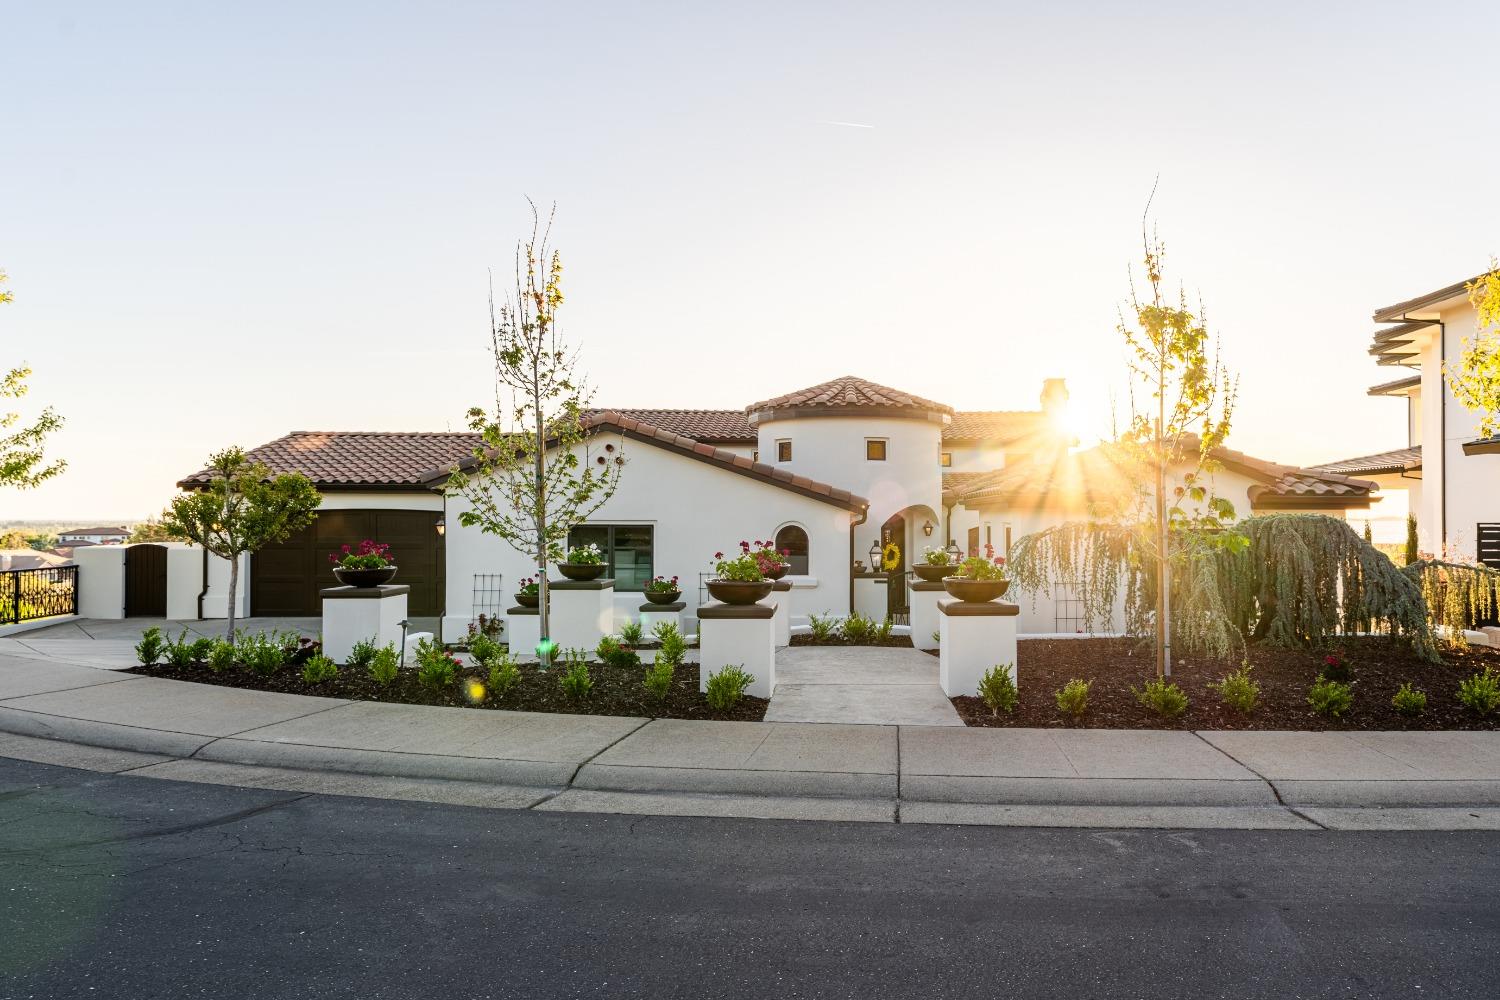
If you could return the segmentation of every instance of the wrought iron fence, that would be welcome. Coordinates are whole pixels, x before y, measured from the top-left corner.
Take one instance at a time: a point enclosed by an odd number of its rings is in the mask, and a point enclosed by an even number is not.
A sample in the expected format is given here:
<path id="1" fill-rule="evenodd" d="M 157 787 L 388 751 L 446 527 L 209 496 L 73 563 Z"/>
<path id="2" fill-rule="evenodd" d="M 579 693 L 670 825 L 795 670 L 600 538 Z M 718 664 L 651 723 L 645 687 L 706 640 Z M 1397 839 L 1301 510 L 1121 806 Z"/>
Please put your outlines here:
<path id="1" fill-rule="evenodd" d="M 77 613 L 77 592 L 78 566 L 64 566 L 0 571 L 0 624 L 9 624 Z"/>

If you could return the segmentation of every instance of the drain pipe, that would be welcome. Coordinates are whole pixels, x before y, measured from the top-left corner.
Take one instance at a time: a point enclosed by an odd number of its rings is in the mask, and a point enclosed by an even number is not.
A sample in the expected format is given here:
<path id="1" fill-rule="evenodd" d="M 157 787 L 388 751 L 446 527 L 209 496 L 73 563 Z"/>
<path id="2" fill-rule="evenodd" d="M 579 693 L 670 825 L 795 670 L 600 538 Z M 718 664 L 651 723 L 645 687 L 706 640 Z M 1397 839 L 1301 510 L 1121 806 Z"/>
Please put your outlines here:
<path id="1" fill-rule="evenodd" d="M 203 609 L 205 598 L 209 588 L 208 572 L 209 568 L 209 553 L 206 547 L 202 547 L 201 578 L 202 587 L 197 596 L 197 620 L 204 621 L 204 613 Z"/>
<path id="2" fill-rule="evenodd" d="M 849 613 L 853 614 L 855 610 L 855 584 L 854 567 L 856 543 L 855 538 L 855 529 L 866 522 L 869 509 L 867 505 L 861 511 L 857 520 L 851 520 L 849 528 L 849 555 L 847 565 L 850 573 L 849 582 Z"/>

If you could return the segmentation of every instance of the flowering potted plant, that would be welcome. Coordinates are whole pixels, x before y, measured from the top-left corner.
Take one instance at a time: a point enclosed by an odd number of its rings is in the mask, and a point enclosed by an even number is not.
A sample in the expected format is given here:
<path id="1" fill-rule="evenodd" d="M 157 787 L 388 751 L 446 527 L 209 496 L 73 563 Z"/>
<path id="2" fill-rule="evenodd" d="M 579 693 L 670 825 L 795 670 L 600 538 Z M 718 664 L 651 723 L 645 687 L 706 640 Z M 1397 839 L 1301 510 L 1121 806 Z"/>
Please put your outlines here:
<path id="1" fill-rule="evenodd" d="M 713 598 L 725 604 L 736 605 L 746 605 L 755 604 L 769 595 L 773 588 L 773 580 L 767 579 L 748 543 L 742 541 L 740 554 L 728 559 L 723 552 L 715 553 L 713 563 L 717 576 L 706 581 L 706 587 Z"/>
<path id="2" fill-rule="evenodd" d="M 665 605 L 675 603 L 681 595 L 681 591 L 678 577 L 674 576 L 669 579 L 662 576 L 657 576 L 644 585 L 644 595 L 651 604 Z"/>
<path id="3" fill-rule="evenodd" d="M 389 546 L 367 539 L 360 542 L 356 549 L 345 543 L 338 552 L 329 554 L 329 560 L 333 565 L 333 574 L 343 585 L 361 588 L 371 588 L 386 583 L 394 577 L 397 567 L 391 555 Z"/>
<path id="4" fill-rule="evenodd" d="M 925 548 L 921 561 L 914 563 L 911 568 L 917 577 L 926 582 L 939 582 L 945 577 L 951 574 L 954 567 L 953 559 L 949 552 L 940 548 L 935 549 L 929 546 Z"/>
<path id="5" fill-rule="evenodd" d="M 766 578 L 775 581 L 786 575 L 790 567 L 789 559 L 790 549 L 778 551 L 774 548 L 774 542 L 757 540 L 752 543 L 741 542 L 742 551 L 748 552 L 755 560 Z"/>
<path id="6" fill-rule="evenodd" d="M 539 604 L 539 583 L 536 578 L 528 577 L 520 580 L 520 586 L 515 596 L 518 606 L 528 608 L 537 608 Z"/>
<path id="7" fill-rule="evenodd" d="M 607 567 L 603 555 L 596 544 L 592 543 L 568 550 L 563 562 L 557 564 L 560 571 L 567 579 L 581 581 L 592 580 L 602 576 Z"/>
<path id="8" fill-rule="evenodd" d="M 944 588 L 948 594 L 963 602 L 987 602 L 997 599 L 1007 591 L 1009 582 L 1005 574 L 1005 558 L 993 556 L 993 547 L 986 545 L 986 556 L 973 556 L 960 563 L 955 574 L 943 578 Z"/>

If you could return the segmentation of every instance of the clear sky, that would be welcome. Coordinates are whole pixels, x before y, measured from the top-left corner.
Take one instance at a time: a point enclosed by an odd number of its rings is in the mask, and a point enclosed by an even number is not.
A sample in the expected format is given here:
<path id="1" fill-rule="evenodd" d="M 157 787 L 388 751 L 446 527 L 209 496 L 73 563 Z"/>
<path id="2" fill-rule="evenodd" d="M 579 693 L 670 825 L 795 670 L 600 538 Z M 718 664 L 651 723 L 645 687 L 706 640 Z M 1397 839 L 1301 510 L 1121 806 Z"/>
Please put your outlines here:
<path id="1" fill-rule="evenodd" d="M 0 23 L 0 258 L 16 302 L 0 308 L 1 363 L 34 366 L 32 403 L 53 403 L 69 420 L 52 448 L 71 468 L 43 489 L 0 494 L 0 517 L 142 517 L 160 510 L 178 479 L 219 446 L 259 444 L 292 429 L 456 430 L 467 407 L 487 399 L 485 268 L 505 269 L 528 220 L 524 195 L 557 205 L 568 296 L 562 319 L 606 405 L 735 407 L 849 372 L 969 409 L 1034 408 L 1043 378 L 1066 376 L 1076 405 L 1101 424 L 1123 372 L 1114 314 L 1139 251 L 1139 217 L 1154 177 L 1171 273 L 1203 300 L 1243 388 L 1232 446 L 1275 461 L 1310 463 L 1406 445 L 1402 403 L 1365 396 L 1367 386 L 1402 375 L 1366 357 L 1372 309 L 1477 274 L 1500 249 L 1500 136 L 1491 123 L 1500 7 L 1492 3 L 1157 3 L 201 4 L 8 4 Z"/>

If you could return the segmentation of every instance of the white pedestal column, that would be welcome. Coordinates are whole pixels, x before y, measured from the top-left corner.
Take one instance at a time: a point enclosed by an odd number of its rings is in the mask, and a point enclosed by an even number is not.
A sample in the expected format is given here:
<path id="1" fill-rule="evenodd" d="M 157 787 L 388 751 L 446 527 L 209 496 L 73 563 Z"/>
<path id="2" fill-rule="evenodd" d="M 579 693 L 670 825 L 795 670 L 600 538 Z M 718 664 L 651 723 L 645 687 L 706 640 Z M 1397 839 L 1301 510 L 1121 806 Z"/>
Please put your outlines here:
<path id="1" fill-rule="evenodd" d="M 552 640 L 556 643 L 560 655 L 571 649 L 592 651 L 603 636 L 613 632 L 614 581 L 610 578 L 585 581 L 565 580 L 549 582 L 548 587 L 551 594 L 549 622 Z"/>
<path id="2" fill-rule="evenodd" d="M 911 640 L 915 648 L 923 650 L 937 649 L 939 645 L 934 636 L 940 632 L 939 604 L 949 599 L 941 582 L 929 582 L 918 579 L 910 583 L 910 614 Z"/>
<path id="3" fill-rule="evenodd" d="M 322 600 L 322 633 L 323 653 L 339 664 L 346 663 L 355 643 L 372 639 L 379 648 L 392 643 L 399 649 L 402 639 L 401 622 L 407 619 L 409 586 L 388 584 L 376 587 L 362 588 L 343 586 L 320 590 Z"/>
<path id="4" fill-rule="evenodd" d="M 773 620 L 775 638 L 774 643 L 777 648 L 787 647 L 790 643 L 790 611 L 792 583 L 787 580 L 776 580 L 773 585 L 773 589 L 767 601 L 776 609 Z"/>
<path id="5" fill-rule="evenodd" d="M 540 638 L 539 626 L 540 622 L 539 609 L 520 606 L 508 608 L 507 614 L 506 631 L 509 653 L 514 658 L 533 657 Z"/>
<path id="6" fill-rule="evenodd" d="M 770 698 L 775 686 L 775 608 L 769 604 L 737 605 L 711 603 L 698 608 L 699 632 L 700 691 L 706 691 L 708 677 L 726 665 L 740 666 L 755 679 L 745 693 L 756 697 Z"/>
<path id="7" fill-rule="evenodd" d="M 854 610 L 878 623 L 884 620 L 889 614 L 889 592 L 886 574 L 872 574 L 856 575 L 853 582 L 854 594 Z"/>
<path id="8" fill-rule="evenodd" d="M 1016 626 L 1019 609 L 1017 605 L 998 601 L 982 602 L 964 602 L 953 600 L 938 604 L 940 640 L 940 686 L 949 697 L 977 695 L 979 679 L 993 666 L 1009 666 L 1013 680 L 1018 680 L 1016 668 L 1017 643 Z"/>
<path id="9" fill-rule="evenodd" d="M 671 624 L 681 630 L 681 613 L 686 603 L 679 601 L 668 604 L 644 603 L 639 607 L 640 621 L 646 640 L 651 639 L 653 629 L 660 623 Z"/>

